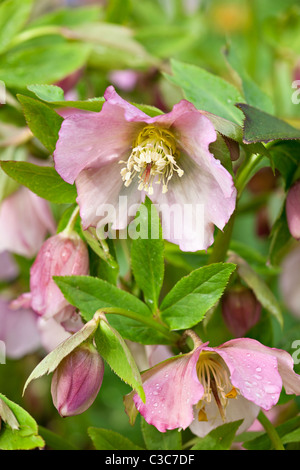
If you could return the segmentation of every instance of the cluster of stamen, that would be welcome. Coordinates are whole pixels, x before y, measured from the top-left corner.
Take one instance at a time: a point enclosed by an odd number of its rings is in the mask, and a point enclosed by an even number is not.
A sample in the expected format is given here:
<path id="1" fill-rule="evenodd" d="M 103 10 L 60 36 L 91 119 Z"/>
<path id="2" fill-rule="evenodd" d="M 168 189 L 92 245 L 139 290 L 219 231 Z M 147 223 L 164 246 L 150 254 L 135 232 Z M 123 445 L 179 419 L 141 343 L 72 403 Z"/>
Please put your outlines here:
<path id="1" fill-rule="evenodd" d="M 197 372 L 198 378 L 204 389 L 204 395 L 197 405 L 198 411 L 198 421 L 207 421 L 207 417 L 205 411 L 205 403 L 209 404 L 212 400 L 213 396 L 216 403 L 223 421 L 225 421 L 225 409 L 230 398 L 237 398 L 238 392 L 232 385 L 229 378 L 229 373 L 221 358 L 216 354 L 204 351 L 200 355 L 197 364 Z"/>
<path id="2" fill-rule="evenodd" d="M 121 171 L 122 178 L 126 187 L 128 187 L 136 176 L 138 177 L 138 190 L 143 190 L 150 195 L 153 194 L 153 183 L 158 184 L 162 184 L 162 193 L 168 192 L 168 184 L 175 172 L 180 177 L 184 174 L 183 170 L 178 166 L 177 161 L 179 157 L 176 147 L 175 137 L 169 130 L 149 125 L 143 128 L 133 145 L 133 149 L 126 163 L 123 161 L 119 162 L 127 164 Z"/>

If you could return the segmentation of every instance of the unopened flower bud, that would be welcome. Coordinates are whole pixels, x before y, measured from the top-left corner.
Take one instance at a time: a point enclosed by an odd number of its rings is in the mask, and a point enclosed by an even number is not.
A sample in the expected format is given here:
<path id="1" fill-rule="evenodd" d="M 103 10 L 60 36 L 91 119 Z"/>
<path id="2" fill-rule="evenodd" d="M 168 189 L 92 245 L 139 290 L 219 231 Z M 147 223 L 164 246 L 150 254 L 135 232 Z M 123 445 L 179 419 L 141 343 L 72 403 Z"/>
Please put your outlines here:
<path id="1" fill-rule="evenodd" d="M 222 299 L 222 314 L 225 322 L 228 328 L 235 337 L 241 337 L 259 321 L 261 313 L 261 305 L 257 300 L 253 292 L 249 289 L 242 286 L 229 289 L 224 295 Z"/>
<path id="2" fill-rule="evenodd" d="M 289 230 L 292 236 L 293 237 L 298 240 L 300 239 L 300 180 L 298 180 L 291 188 L 288 193 L 286 201 L 286 211 L 287 219 Z"/>
<path id="3" fill-rule="evenodd" d="M 102 358 L 92 344 L 84 344 L 77 348 L 71 353 L 63 359 L 57 368 L 54 372 L 51 385 L 51 391 L 53 403 L 59 413 L 63 417 L 72 416 L 80 414 L 87 410 L 94 402 L 102 384 L 104 369 L 104 363 Z"/>
<path id="4" fill-rule="evenodd" d="M 30 287 L 32 298 L 31 305 L 34 311 L 43 316 L 50 317 L 59 314 L 63 317 L 64 309 L 67 314 L 66 319 L 74 314 L 74 308 L 68 304 L 62 293 L 52 278 L 55 276 L 78 275 L 88 275 L 89 263 L 88 251 L 86 245 L 76 233 L 70 235 L 63 232 L 51 237 L 45 241 L 34 262 L 31 268 L 30 275 Z"/>

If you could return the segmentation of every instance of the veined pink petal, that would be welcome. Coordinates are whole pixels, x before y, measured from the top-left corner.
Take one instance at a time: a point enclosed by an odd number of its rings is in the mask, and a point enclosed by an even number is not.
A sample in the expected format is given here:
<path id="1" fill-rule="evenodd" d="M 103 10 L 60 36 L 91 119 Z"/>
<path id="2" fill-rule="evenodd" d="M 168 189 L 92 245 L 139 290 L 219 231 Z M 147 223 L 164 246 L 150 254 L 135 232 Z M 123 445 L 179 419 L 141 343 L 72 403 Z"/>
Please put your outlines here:
<path id="1" fill-rule="evenodd" d="M 83 228 L 86 229 L 90 226 L 96 227 L 98 223 L 101 226 L 108 223 L 113 223 L 112 229 L 125 229 L 129 222 L 128 209 L 133 205 L 137 205 L 136 209 L 141 204 L 143 195 L 137 188 L 135 184 L 130 185 L 127 189 L 124 185 L 120 175 L 121 166 L 117 161 L 97 170 L 88 169 L 81 172 L 76 180 L 76 184 L 78 195 L 77 199 L 80 209 L 80 214 L 83 224 Z"/>
<path id="2" fill-rule="evenodd" d="M 278 402 L 282 387 L 282 379 L 279 370 L 277 358 L 278 355 L 274 349 L 266 347 L 257 341 L 247 338 L 243 338 L 230 341 L 213 350 L 219 354 L 226 364 L 230 372 L 230 379 L 233 386 L 237 388 L 244 397 L 266 410 L 268 410 Z"/>
<path id="3" fill-rule="evenodd" d="M 189 354 L 175 357 L 163 362 L 142 374 L 143 386 L 146 397 L 146 403 L 143 403 L 136 393 L 133 398 L 136 408 L 149 424 L 153 424 L 160 432 L 178 428 L 186 429 L 193 420 L 193 405 L 197 403 L 203 395 L 204 390 L 198 379 L 196 371 L 196 364 L 200 353 L 201 347 Z"/>
<path id="4" fill-rule="evenodd" d="M 129 155 L 132 144 L 142 126 L 140 122 L 135 123 L 129 122 L 127 118 L 128 110 L 117 103 L 113 96 L 104 103 L 101 112 L 94 112 L 73 114 L 67 117 L 63 122 L 59 133 L 59 137 L 54 154 L 55 168 L 62 178 L 69 183 L 73 183 L 81 171 L 88 168 L 100 168 L 115 161 L 119 161 L 127 150 Z M 128 105 L 128 109 L 135 108 L 138 113 L 138 109 L 123 100 Z M 108 91 L 105 96 L 109 95 Z"/>

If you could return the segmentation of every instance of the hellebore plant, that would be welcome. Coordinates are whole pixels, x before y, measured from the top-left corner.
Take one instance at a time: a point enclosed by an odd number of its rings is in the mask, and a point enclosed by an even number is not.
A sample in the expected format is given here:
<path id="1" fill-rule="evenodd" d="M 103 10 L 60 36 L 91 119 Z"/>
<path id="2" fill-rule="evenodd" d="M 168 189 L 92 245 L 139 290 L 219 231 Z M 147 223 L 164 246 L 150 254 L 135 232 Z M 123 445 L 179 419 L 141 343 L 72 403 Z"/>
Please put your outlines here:
<path id="1" fill-rule="evenodd" d="M 242 338 L 231 340 L 217 347 L 209 347 L 207 343 L 202 343 L 194 332 L 187 332 L 193 339 L 195 343 L 194 349 L 189 353 L 176 356 L 158 364 L 142 374 L 143 385 L 146 397 L 145 403 L 133 392 L 125 397 L 125 407 L 132 421 L 138 410 L 148 423 L 153 425 L 161 432 L 178 428 L 186 429 L 188 426 L 196 436 L 202 437 L 225 422 L 244 419 L 238 431 L 240 433 L 247 429 L 258 415 L 260 409 L 269 410 L 277 403 L 283 386 L 287 394 L 300 394 L 300 376 L 293 371 L 293 361 L 290 355 L 282 350 L 266 347 L 254 339 Z"/>
<path id="2" fill-rule="evenodd" d="M 97 113 L 74 113 L 65 118 L 62 124 L 54 155 L 55 169 L 67 183 L 76 183 L 81 218 L 84 230 L 91 226 L 100 228 L 105 224 L 112 224 L 112 230 L 122 230 L 129 224 L 128 208 L 141 204 L 147 195 L 161 212 L 164 237 L 170 241 L 178 244 L 183 251 L 193 251 L 205 249 L 213 243 L 213 234 L 215 225 L 222 230 L 235 209 L 236 192 L 231 175 L 212 154 L 208 146 L 217 139 L 217 134 L 211 121 L 188 101 L 183 100 L 174 106 L 171 112 L 152 118 L 120 97 L 111 85 L 104 94 L 105 100 L 101 111 Z M 182 225 L 182 233 L 178 239 L 174 225 L 169 214 L 172 207 L 184 211 L 185 206 L 192 207 L 192 217 Z M 197 205 L 202 205 L 204 212 L 201 224 L 204 234 L 194 233 L 192 225 L 197 216 L 196 209 Z M 117 210 L 106 216 L 108 205 L 112 205 Z"/>

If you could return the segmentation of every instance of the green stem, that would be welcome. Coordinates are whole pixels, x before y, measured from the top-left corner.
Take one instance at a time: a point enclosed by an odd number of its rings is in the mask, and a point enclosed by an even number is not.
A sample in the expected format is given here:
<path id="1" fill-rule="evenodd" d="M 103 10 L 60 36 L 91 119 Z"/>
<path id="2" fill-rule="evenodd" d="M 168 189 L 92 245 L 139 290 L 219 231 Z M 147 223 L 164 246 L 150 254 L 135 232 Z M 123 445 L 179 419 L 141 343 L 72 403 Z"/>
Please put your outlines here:
<path id="1" fill-rule="evenodd" d="M 238 193 L 238 199 L 241 195 L 241 194 L 249 180 L 253 171 L 255 168 L 260 162 L 264 157 L 264 155 L 258 154 L 253 154 L 247 161 L 245 165 L 243 166 L 238 174 L 235 185 Z"/>
<path id="2" fill-rule="evenodd" d="M 273 425 L 262 411 L 261 410 L 257 418 L 260 423 L 261 423 L 270 439 L 273 446 L 275 450 L 285 450 L 285 449 L 277 432 L 274 426 Z"/>
<path id="3" fill-rule="evenodd" d="M 74 231 L 74 227 L 78 216 L 79 214 L 79 206 L 77 206 L 74 210 L 69 220 L 67 225 L 64 230 L 64 233 L 69 234 L 70 234 Z"/>
<path id="4" fill-rule="evenodd" d="M 105 314 L 114 314 L 121 315 L 139 322 L 145 324 L 145 325 L 158 331 L 159 332 L 174 344 L 178 341 L 180 337 L 178 334 L 171 332 L 162 324 L 156 321 L 151 317 L 145 317 L 136 313 L 136 312 L 131 311 L 120 308 L 111 307 L 107 308 L 102 309 Z"/>
<path id="5" fill-rule="evenodd" d="M 229 248 L 230 243 L 234 224 L 235 216 L 235 211 L 231 217 L 229 221 L 225 227 L 223 232 L 219 231 L 217 235 L 213 246 L 213 250 L 208 260 L 208 264 L 214 263 L 221 262 L 225 261 L 227 252 Z"/>

